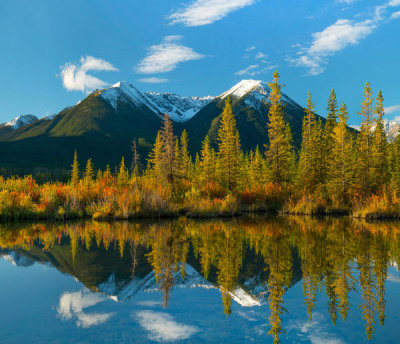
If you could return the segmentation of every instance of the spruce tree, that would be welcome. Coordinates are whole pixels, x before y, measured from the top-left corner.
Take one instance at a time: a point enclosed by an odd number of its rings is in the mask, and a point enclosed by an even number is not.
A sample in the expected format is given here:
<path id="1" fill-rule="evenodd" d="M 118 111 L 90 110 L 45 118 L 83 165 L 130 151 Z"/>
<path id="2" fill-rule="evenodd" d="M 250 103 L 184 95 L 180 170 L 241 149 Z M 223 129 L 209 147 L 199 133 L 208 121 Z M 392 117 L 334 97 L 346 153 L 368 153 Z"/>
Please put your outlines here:
<path id="1" fill-rule="evenodd" d="M 207 135 L 202 143 L 202 148 L 200 154 L 201 158 L 200 163 L 201 170 L 199 178 L 201 183 L 205 184 L 211 181 L 215 181 L 215 154 L 214 150 L 211 146 L 209 136 Z"/>
<path id="2" fill-rule="evenodd" d="M 329 161 L 331 160 L 334 143 L 333 134 L 337 119 L 338 115 L 338 106 L 337 101 L 336 94 L 334 89 L 332 89 L 328 101 L 328 115 L 324 127 L 322 143 L 323 147 L 322 146 L 323 151 L 322 164 L 322 172 L 321 170 L 323 182 L 325 181 L 328 171 Z"/>
<path id="3" fill-rule="evenodd" d="M 332 151 L 328 167 L 328 183 L 327 181 L 328 190 L 331 195 L 335 195 L 340 203 L 348 201 L 349 191 L 352 182 L 353 174 L 353 156 L 352 152 L 353 148 L 352 137 L 347 127 L 347 122 L 349 118 L 347 108 L 344 102 L 343 102 L 340 108 L 339 115 L 339 121 L 334 127 L 332 136 L 333 142 Z"/>
<path id="4" fill-rule="evenodd" d="M 161 157 L 162 151 L 163 142 L 162 141 L 161 133 L 159 130 L 156 137 L 155 143 L 151 152 L 150 151 L 148 162 L 151 168 L 151 172 L 156 179 L 158 179 L 162 177 Z"/>
<path id="5" fill-rule="evenodd" d="M 137 148 L 137 141 L 135 138 L 132 142 L 132 149 L 131 147 L 132 152 L 132 156 L 131 173 L 135 176 L 139 176 L 141 167 L 141 161 L 140 163 L 141 158 Z"/>
<path id="6" fill-rule="evenodd" d="M 371 189 L 372 175 L 372 143 L 373 135 L 372 131 L 373 121 L 373 98 L 370 83 L 367 82 L 364 91 L 364 98 L 361 104 L 361 110 L 359 114 L 362 118 L 361 128 L 358 136 L 357 147 L 357 182 L 364 194 L 368 194 Z"/>
<path id="7" fill-rule="evenodd" d="M 376 101 L 375 112 L 376 116 L 375 123 L 375 129 L 373 134 L 372 147 L 372 166 L 371 170 L 372 184 L 374 188 L 375 192 L 388 182 L 389 177 L 388 170 L 389 165 L 388 164 L 387 140 L 386 135 L 384 129 L 383 118 L 384 114 L 383 99 L 382 93 L 383 92 L 379 91 Z"/>
<path id="8" fill-rule="evenodd" d="M 129 172 L 125 164 L 124 157 L 122 157 L 117 177 L 117 182 L 120 187 L 123 187 L 127 185 L 129 181 Z"/>
<path id="9" fill-rule="evenodd" d="M 266 145 L 266 154 L 270 179 L 272 182 L 281 184 L 289 181 L 289 176 L 291 157 L 292 152 L 291 137 L 289 137 L 286 128 L 287 124 L 285 124 L 283 107 L 281 103 L 281 90 L 282 86 L 279 82 L 279 74 L 276 70 L 274 74 L 274 81 L 269 83 L 268 84 L 271 89 L 269 97 L 270 107 L 268 117 L 268 129 L 269 145 Z"/>
<path id="10" fill-rule="evenodd" d="M 228 96 L 225 102 L 225 106 L 221 117 L 220 126 L 218 132 L 218 178 L 222 186 L 230 190 L 237 188 L 240 169 L 239 163 L 240 143 L 239 134 L 236 125 L 235 117 L 232 111 L 231 101 Z"/>
<path id="11" fill-rule="evenodd" d="M 79 183 L 80 178 L 79 175 L 80 174 L 79 169 L 79 165 L 77 151 L 75 150 L 73 163 L 71 167 L 72 167 L 71 176 L 71 183 L 74 187 L 75 186 Z"/>
<path id="12" fill-rule="evenodd" d="M 188 135 L 186 130 L 183 130 L 180 139 L 181 152 L 180 157 L 180 173 L 182 177 L 186 179 L 189 177 L 189 173 L 191 168 L 192 161 L 188 148 Z"/>
<path id="13" fill-rule="evenodd" d="M 312 193 L 317 186 L 319 177 L 319 170 L 317 144 L 318 135 L 317 125 L 314 112 L 314 105 L 312 102 L 311 94 L 309 91 L 307 103 L 306 115 L 303 119 L 302 140 L 298 171 L 298 180 L 299 186 L 303 187 L 307 193 Z"/>
<path id="14" fill-rule="evenodd" d="M 160 132 L 162 143 L 161 155 L 160 159 L 161 165 L 161 169 L 163 174 L 166 178 L 168 182 L 172 184 L 177 177 L 178 169 L 178 161 L 176 157 L 176 138 L 173 132 L 173 126 L 172 121 L 168 115 L 169 114 L 165 114 L 163 126 Z"/>
<path id="15" fill-rule="evenodd" d="M 85 184 L 89 184 L 93 181 L 94 177 L 94 167 L 92 162 L 91 159 L 88 159 L 85 170 L 84 175 L 84 180 Z"/>

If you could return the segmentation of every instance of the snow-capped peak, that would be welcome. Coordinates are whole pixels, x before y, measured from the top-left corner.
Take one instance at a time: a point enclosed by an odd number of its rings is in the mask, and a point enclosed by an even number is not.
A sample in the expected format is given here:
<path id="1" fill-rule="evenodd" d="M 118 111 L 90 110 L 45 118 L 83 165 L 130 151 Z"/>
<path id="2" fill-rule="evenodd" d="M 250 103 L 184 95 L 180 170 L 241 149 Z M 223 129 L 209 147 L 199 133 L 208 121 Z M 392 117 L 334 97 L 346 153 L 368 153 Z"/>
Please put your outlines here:
<path id="1" fill-rule="evenodd" d="M 201 109 L 213 100 L 215 98 L 210 96 L 201 98 L 202 97 L 186 97 L 180 96 L 176 94 L 170 93 L 146 92 L 145 95 L 151 105 L 151 109 L 160 115 L 167 113 L 173 121 L 178 122 L 184 122 L 188 120 L 198 113 Z"/>
<path id="2" fill-rule="evenodd" d="M 148 92 L 144 94 L 142 93 L 131 84 L 127 82 L 118 82 L 107 89 L 100 91 L 100 96 L 111 104 L 116 109 L 118 105 L 118 101 L 124 102 L 128 101 L 132 102 L 137 106 L 145 105 L 161 117 L 166 113 L 167 113 L 174 122 L 184 122 L 191 118 L 202 108 L 215 98 L 210 96 L 202 98 L 198 97 L 183 97 L 175 94 L 169 93 Z"/>
<path id="3" fill-rule="evenodd" d="M 391 141 L 395 139 L 400 133 L 400 123 L 399 123 L 396 121 L 384 119 L 383 122 L 383 128 L 385 133 L 388 140 L 389 141 Z M 374 132 L 376 128 L 376 125 L 374 125 L 371 129 L 372 132 Z"/>
<path id="4" fill-rule="evenodd" d="M 149 106 L 148 102 L 144 95 L 131 84 L 127 82 L 118 82 L 110 87 L 101 91 L 100 96 L 104 99 L 108 101 L 115 109 L 118 105 L 118 101 L 128 101 L 132 102 L 137 106 L 145 105 Z"/>
<path id="5" fill-rule="evenodd" d="M 260 80 L 255 80 L 249 79 L 251 80 L 243 80 L 238 83 L 230 89 L 219 96 L 219 98 L 223 99 L 229 96 L 239 98 L 241 98 L 249 93 L 256 92 L 267 97 L 269 95 L 270 89 L 267 84 Z"/>
<path id="6" fill-rule="evenodd" d="M 38 120 L 39 119 L 35 116 L 31 114 L 26 114 L 28 115 L 21 115 L 6 123 L 3 125 L 10 127 L 14 129 L 18 129 L 29 124 L 34 122 Z"/>

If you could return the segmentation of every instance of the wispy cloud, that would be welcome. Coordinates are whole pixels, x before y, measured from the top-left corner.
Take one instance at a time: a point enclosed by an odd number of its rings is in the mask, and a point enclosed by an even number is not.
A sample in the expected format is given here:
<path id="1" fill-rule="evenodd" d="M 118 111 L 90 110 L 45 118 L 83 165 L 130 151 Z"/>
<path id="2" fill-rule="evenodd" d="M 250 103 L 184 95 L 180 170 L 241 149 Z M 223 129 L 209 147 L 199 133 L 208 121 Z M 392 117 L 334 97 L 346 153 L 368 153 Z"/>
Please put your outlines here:
<path id="1" fill-rule="evenodd" d="M 360 1 L 358 0 L 337 0 L 338 3 L 344 3 L 348 5 L 355 2 Z"/>
<path id="2" fill-rule="evenodd" d="M 400 11 L 399 11 L 392 13 L 392 14 L 390 18 L 390 20 L 392 20 L 400 18 Z"/>
<path id="3" fill-rule="evenodd" d="M 258 52 L 255 57 L 255 59 L 264 59 L 268 57 L 269 56 L 261 52 Z"/>
<path id="4" fill-rule="evenodd" d="M 307 47 L 300 47 L 296 54 L 296 57 L 288 57 L 287 60 L 293 65 L 307 68 L 310 75 L 319 75 L 324 71 L 328 62 L 328 58 L 348 47 L 359 43 L 373 33 L 376 28 L 380 25 L 385 18 L 385 13 L 388 8 L 393 7 L 400 6 L 400 0 L 391 0 L 383 5 L 374 7 L 373 16 L 369 19 L 358 21 L 359 20 L 340 19 L 320 32 L 313 33 L 311 44 Z"/>
<path id="5" fill-rule="evenodd" d="M 142 78 L 138 80 L 139 82 L 148 83 L 156 84 L 159 83 L 165 83 L 169 81 L 169 80 L 165 78 L 150 77 L 148 78 Z"/>
<path id="6" fill-rule="evenodd" d="M 251 46 L 251 47 L 246 48 L 247 53 L 248 52 L 256 50 L 256 47 L 255 46 Z"/>
<path id="7" fill-rule="evenodd" d="M 386 114 L 392 114 L 398 112 L 400 112 L 400 104 L 398 105 L 396 105 L 385 107 L 385 109 L 384 109 Z"/>
<path id="8" fill-rule="evenodd" d="M 63 83 L 64 88 L 70 91 L 80 91 L 88 93 L 96 89 L 102 88 L 108 85 L 108 83 L 87 73 L 91 71 L 95 72 L 98 71 L 117 71 L 119 70 L 109 62 L 101 59 L 90 56 L 84 56 L 86 57 L 81 57 L 79 63 L 67 63 L 61 67 L 61 73 L 60 73 Z"/>
<path id="9" fill-rule="evenodd" d="M 269 65 L 260 65 L 256 64 L 258 65 L 251 65 L 235 73 L 235 75 L 243 76 L 246 75 L 253 76 L 267 73 L 267 72 L 277 68 L 277 66 Z"/>
<path id="10" fill-rule="evenodd" d="M 167 18 L 170 20 L 170 24 L 175 24 L 180 23 L 186 26 L 200 26 L 213 23 L 223 18 L 232 12 L 254 4 L 257 0 L 196 0 L 173 13 Z"/>
<path id="11" fill-rule="evenodd" d="M 84 291 L 84 292 L 79 291 L 77 292 L 67 292 L 63 294 L 60 298 L 59 304 L 56 310 L 63 320 L 67 320 L 69 319 L 76 318 L 76 323 L 78 327 L 84 327 L 84 328 L 101 324 L 106 322 L 115 313 L 85 313 L 83 309 L 94 306 L 106 300 L 106 298 L 94 293 Z"/>
<path id="12" fill-rule="evenodd" d="M 148 50 L 148 55 L 140 62 L 136 68 L 137 73 L 146 74 L 164 73 L 169 72 L 175 69 L 179 63 L 201 59 L 205 57 L 205 56 L 196 52 L 192 49 L 183 45 L 179 42 L 182 38 L 182 36 L 166 36 L 161 44 L 152 46 Z"/>
<path id="13" fill-rule="evenodd" d="M 187 339 L 200 330 L 196 327 L 178 323 L 174 319 L 171 315 L 165 313 L 157 312 L 147 310 L 145 311 L 141 311 L 135 314 L 135 316 L 138 320 L 140 324 L 143 328 L 149 332 L 149 339 L 160 342 L 167 341 L 175 341 L 180 340 Z"/>

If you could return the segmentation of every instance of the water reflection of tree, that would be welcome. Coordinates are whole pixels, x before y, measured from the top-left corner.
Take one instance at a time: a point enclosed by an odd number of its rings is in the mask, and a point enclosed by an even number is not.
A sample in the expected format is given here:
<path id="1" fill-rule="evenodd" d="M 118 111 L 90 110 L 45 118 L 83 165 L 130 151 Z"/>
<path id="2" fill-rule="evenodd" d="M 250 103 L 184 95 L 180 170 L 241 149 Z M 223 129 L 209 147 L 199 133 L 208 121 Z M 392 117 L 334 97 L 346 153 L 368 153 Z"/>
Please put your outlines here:
<path id="1" fill-rule="evenodd" d="M 28 250 L 37 247 L 53 258 L 59 257 L 58 263 L 66 272 L 83 277 L 90 288 L 96 290 L 96 284 L 106 272 L 101 272 L 102 266 L 110 262 L 100 260 L 101 264 L 91 264 L 102 257 L 98 250 L 115 250 L 119 259 L 129 261 L 130 278 L 134 278 L 147 259 L 164 296 L 164 306 L 168 303 L 170 290 L 180 268 L 181 279 L 185 279 L 185 266 L 192 247 L 196 262 L 192 262 L 205 277 L 217 285 L 221 291 L 224 310 L 227 316 L 231 313 L 231 296 L 238 286 L 239 276 L 247 273 L 245 264 L 246 250 L 252 250 L 266 265 L 266 287 L 268 294 L 270 333 L 276 344 L 283 332 L 282 317 L 285 312 L 284 301 L 285 292 L 292 285 L 298 251 L 303 282 L 305 308 L 311 321 L 319 291 L 324 287 L 328 298 L 328 309 L 333 325 L 337 322 L 338 312 L 345 321 L 350 308 L 350 292 L 358 285 L 361 290 L 361 315 L 364 320 L 367 337 L 372 338 L 376 317 L 383 325 L 385 318 L 385 282 L 387 278 L 389 264 L 399 263 L 400 255 L 399 224 L 374 224 L 356 221 L 332 219 L 322 221 L 310 218 L 295 217 L 265 220 L 240 219 L 232 221 L 215 220 L 202 222 L 183 219 L 155 224 L 101 223 L 91 222 L 63 225 L 30 225 L 12 228 L 7 225 L 0 228 L 0 249 L 11 249 Z M 353 268 L 359 271 L 357 281 L 352 273 Z M 61 247 L 66 247 L 68 254 L 63 253 Z M 264 268 L 257 264 L 259 270 Z"/>

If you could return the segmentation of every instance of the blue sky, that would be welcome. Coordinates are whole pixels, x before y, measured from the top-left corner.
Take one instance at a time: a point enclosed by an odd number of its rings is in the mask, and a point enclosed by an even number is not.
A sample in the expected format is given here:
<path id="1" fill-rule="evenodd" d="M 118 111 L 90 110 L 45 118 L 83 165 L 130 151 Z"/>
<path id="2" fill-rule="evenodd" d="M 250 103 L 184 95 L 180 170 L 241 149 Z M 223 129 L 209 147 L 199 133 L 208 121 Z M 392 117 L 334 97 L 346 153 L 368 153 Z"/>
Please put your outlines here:
<path id="1" fill-rule="evenodd" d="M 187 95 L 218 95 L 242 79 L 260 79 L 266 81 L 271 79 L 274 69 L 278 69 L 286 86 L 284 92 L 304 106 L 309 88 L 319 114 L 324 115 L 330 90 L 335 87 L 340 101 L 345 101 L 350 111 L 350 123 L 359 124 L 357 113 L 365 82 L 370 81 L 375 92 L 382 88 L 388 119 L 400 118 L 400 0 L 369 1 L 365 0 L 289 0 L 283 1 L 261 0 L 77 0 L 62 1 L 46 0 L 1 0 L 0 5 L 0 122 L 7 121 L 19 114 L 32 113 L 40 117 L 59 111 L 85 97 L 89 91 L 123 80 L 129 81 L 141 91 L 164 91 Z"/>

